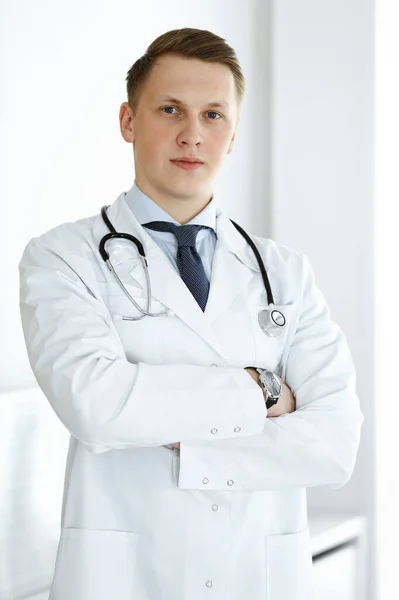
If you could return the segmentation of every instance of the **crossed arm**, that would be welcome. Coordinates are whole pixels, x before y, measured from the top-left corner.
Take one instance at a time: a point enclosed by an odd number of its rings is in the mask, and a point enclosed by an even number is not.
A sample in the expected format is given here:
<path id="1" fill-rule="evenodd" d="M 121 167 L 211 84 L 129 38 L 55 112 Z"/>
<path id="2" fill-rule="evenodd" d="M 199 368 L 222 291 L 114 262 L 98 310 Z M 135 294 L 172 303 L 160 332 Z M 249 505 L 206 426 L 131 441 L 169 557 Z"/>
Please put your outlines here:
<path id="1" fill-rule="evenodd" d="M 295 398 L 291 390 L 279 376 L 278 376 L 282 385 L 282 393 L 277 403 L 268 409 L 267 410 L 267 417 L 274 418 L 286 414 L 294 412 L 296 408 Z M 254 368 L 250 367 L 246 367 L 245 369 L 261 388 L 260 376 L 258 372 Z M 170 445 L 180 450 L 180 442 L 170 444 Z"/>

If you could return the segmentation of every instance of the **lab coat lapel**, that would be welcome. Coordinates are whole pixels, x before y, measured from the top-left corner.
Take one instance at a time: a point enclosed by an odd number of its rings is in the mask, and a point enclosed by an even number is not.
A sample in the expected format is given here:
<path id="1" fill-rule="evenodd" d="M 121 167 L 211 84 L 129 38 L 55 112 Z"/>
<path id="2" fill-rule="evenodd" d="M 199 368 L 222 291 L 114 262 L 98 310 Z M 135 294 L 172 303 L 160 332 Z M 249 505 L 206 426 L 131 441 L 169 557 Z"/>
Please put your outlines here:
<path id="1" fill-rule="evenodd" d="M 206 307 L 204 313 L 177 271 L 163 251 L 137 220 L 125 201 L 123 192 L 108 209 L 107 215 L 118 232 L 125 232 L 135 236 L 143 243 L 147 258 L 151 287 L 151 296 L 165 305 L 216 350 L 219 354 L 223 355 L 223 349 L 211 325 L 226 312 L 237 297 L 246 295 L 247 285 L 255 271 L 260 271 L 257 261 L 246 241 L 223 212 L 217 209 L 216 217 L 216 226 L 217 238 L 211 272 L 210 288 Z M 146 290 L 147 284 L 144 270 L 132 244 L 121 240 L 112 242 L 111 260 L 123 282 L 133 284 Z M 96 243 L 107 231 L 100 216 L 97 224 Z M 271 272 L 271 266 L 266 263 L 266 269 Z"/>

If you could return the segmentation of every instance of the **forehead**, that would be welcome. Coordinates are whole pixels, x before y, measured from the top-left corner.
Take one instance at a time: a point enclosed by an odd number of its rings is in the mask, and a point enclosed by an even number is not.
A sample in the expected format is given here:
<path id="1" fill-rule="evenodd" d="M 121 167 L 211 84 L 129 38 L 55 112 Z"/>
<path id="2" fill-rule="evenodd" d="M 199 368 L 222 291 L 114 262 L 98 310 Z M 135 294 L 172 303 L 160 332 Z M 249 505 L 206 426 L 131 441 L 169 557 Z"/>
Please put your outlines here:
<path id="1" fill-rule="evenodd" d="M 143 94 L 161 100 L 168 96 L 176 96 L 189 103 L 194 98 L 201 98 L 207 101 L 224 101 L 230 104 L 234 102 L 235 86 L 233 74 L 227 66 L 219 63 L 207 63 L 198 59 L 186 58 L 174 55 L 164 55 L 158 58 L 151 71 L 143 90 Z M 186 97 L 181 97 L 182 93 Z"/>

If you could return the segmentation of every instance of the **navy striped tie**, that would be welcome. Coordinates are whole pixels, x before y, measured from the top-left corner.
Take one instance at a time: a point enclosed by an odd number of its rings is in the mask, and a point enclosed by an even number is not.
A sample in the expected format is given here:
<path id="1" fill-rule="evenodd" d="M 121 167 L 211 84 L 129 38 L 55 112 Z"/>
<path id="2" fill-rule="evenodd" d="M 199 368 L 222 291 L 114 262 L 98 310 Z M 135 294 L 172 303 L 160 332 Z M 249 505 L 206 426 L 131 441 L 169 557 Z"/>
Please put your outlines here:
<path id="1" fill-rule="evenodd" d="M 191 224 L 187 225 L 177 225 L 171 222 L 157 221 L 146 223 L 143 226 L 157 231 L 170 232 L 174 233 L 177 239 L 178 245 L 176 258 L 179 271 L 182 279 L 192 294 L 203 311 L 205 310 L 209 291 L 209 283 L 203 265 L 201 258 L 195 246 L 196 238 L 197 234 L 200 229 L 208 228 L 207 226 Z"/>

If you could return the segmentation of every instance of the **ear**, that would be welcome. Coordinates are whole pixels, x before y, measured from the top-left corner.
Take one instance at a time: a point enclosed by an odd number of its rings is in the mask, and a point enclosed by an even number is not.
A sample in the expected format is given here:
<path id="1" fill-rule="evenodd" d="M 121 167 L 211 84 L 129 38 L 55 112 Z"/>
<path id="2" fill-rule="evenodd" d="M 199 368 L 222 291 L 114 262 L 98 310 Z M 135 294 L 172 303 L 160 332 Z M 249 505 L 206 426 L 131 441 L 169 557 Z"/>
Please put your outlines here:
<path id="1" fill-rule="evenodd" d="M 134 143 L 134 119 L 132 110 L 130 105 L 126 101 L 120 106 L 119 116 L 120 128 L 121 134 L 124 140 L 129 143 Z"/>
<path id="2" fill-rule="evenodd" d="M 233 135 L 230 142 L 228 150 L 226 154 L 230 154 L 232 151 L 235 139 L 236 131 L 234 131 Z"/>

